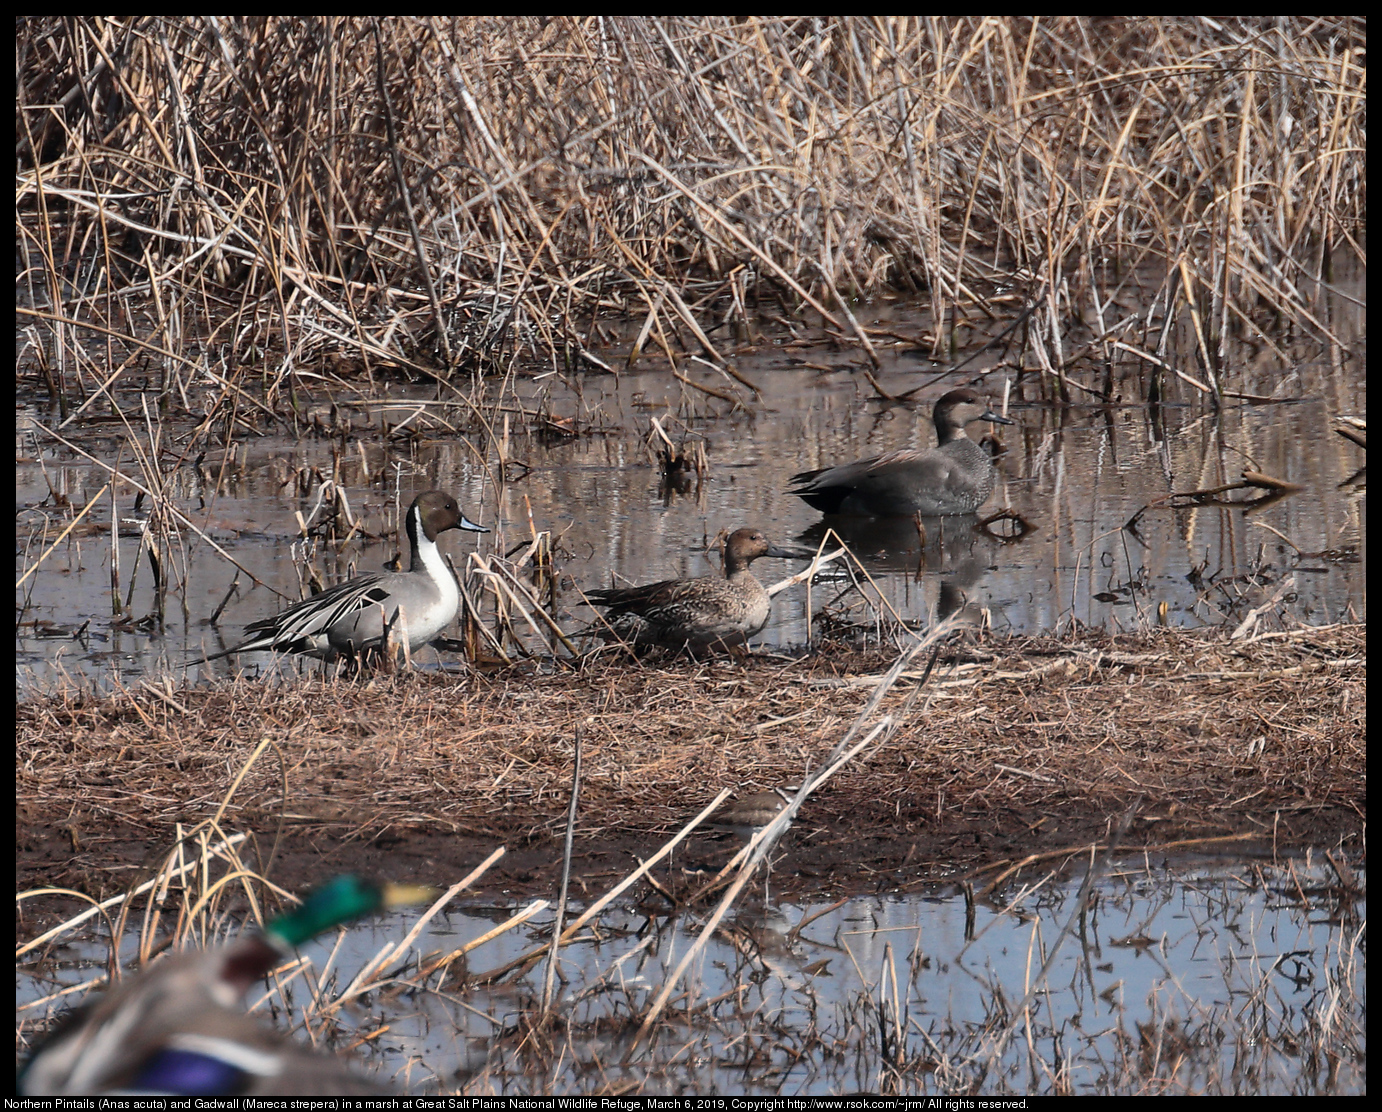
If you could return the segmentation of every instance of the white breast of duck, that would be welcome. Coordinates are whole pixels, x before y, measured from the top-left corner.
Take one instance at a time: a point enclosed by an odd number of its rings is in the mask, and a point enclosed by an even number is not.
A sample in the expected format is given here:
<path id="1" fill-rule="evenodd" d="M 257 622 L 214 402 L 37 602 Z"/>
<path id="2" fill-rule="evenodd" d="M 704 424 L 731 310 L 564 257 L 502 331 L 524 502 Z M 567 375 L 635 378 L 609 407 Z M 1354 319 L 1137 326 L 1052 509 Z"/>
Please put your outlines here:
<path id="1" fill-rule="evenodd" d="M 375 572 L 359 576 L 303 601 L 278 614 L 246 627 L 251 638 L 234 648 L 207 658 L 208 660 L 238 652 L 267 651 L 296 653 L 334 660 L 380 644 L 385 626 L 402 611 L 397 635 L 407 641 L 410 651 L 427 643 L 455 618 L 459 603 L 459 589 L 436 544 L 437 537 L 446 530 L 489 531 L 465 518 L 453 497 L 437 489 L 416 496 L 404 520 L 412 554 L 408 572 Z"/>

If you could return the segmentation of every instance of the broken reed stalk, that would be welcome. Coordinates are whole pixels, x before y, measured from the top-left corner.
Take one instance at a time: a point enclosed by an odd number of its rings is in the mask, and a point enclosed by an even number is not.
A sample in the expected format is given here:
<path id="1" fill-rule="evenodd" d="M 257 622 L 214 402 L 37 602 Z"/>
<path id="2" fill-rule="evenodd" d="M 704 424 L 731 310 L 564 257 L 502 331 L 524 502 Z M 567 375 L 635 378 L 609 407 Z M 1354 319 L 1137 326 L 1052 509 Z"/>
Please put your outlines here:
<path id="1" fill-rule="evenodd" d="M 380 982 L 367 983 L 367 979 L 373 972 L 395 956 L 403 953 L 416 939 L 428 922 L 458 895 L 468 888 L 505 854 L 506 848 L 501 846 L 488 856 L 481 864 L 439 896 L 420 916 L 408 933 L 397 942 L 387 944 L 375 958 L 361 969 L 349 986 L 331 1003 L 329 1011 L 334 1012 L 349 1000 L 380 987 Z M 429 966 L 425 972 L 418 972 L 417 981 L 465 951 L 461 950 Z M 500 928 L 499 933 L 526 920 L 528 916 L 512 918 Z M 497 935 L 492 931 L 486 933 L 485 941 Z M 480 941 L 472 941 L 471 946 L 480 945 Z"/>
<path id="2" fill-rule="evenodd" d="M 537 616 L 542 619 L 543 623 L 573 656 L 579 655 L 573 644 L 547 609 L 539 600 L 531 587 L 522 581 L 511 571 L 507 561 L 497 564 L 500 572 L 507 581 L 505 589 L 512 591 L 521 591 Z M 542 531 L 523 553 L 519 554 L 513 562 L 518 567 L 541 554 L 543 539 L 550 545 L 550 533 Z M 525 611 L 524 616 L 532 625 L 532 618 Z M 534 629 L 541 635 L 535 624 Z"/>
<path id="3" fill-rule="evenodd" d="M 847 547 L 842 547 L 828 554 L 823 554 L 824 540 L 809 565 L 801 571 L 789 577 L 775 582 L 764 589 L 771 597 L 799 583 L 808 582 L 816 575 L 821 568 L 848 553 Z"/>
<path id="4" fill-rule="evenodd" d="M 552 657 L 556 657 L 556 652 L 536 618 L 541 618 L 543 624 L 573 656 L 579 655 L 573 644 L 549 613 L 529 592 L 526 586 L 517 580 L 497 556 L 486 557 L 474 552 L 470 556 L 476 574 L 488 583 L 497 602 L 502 604 L 501 611 L 511 607 L 521 615 Z M 516 639 L 516 635 L 510 626 L 509 633 Z"/>
<path id="5" fill-rule="evenodd" d="M 59 533 L 49 546 L 41 552 L 37 559 L 27 566 L 16 582 L 16 590 L 34 573 L 73 530 L 106 492 L 111 489 L 111 483 L 108 482 L 99 490 Z M 117 528 L 117 523 L 113 520 L 112 529 Z"/>
<path id="6" fill-rule="evenodd" d="M 449 953 L 444 957 L 431 963 L 418 973 L 416 978 L 419 982 L 423 978 L 440 969 L 450 966 L 453 962 L 511 929 L 529 920 L 550 906 L 550 901 L 543 899 L 536 899 L 523 909 L 500 924 Z M 466 983 L 481 983 L 487 979 L 485 974 L 475 978 L 465 977 Z M 504 966 L 505 971 L 512 966 Z"/>
<path id="7" fill-rule="evenodd" d="M 552 940 L 542 999 L 542 1012 L 545 1016 L 550 1009 L 559 952 L 562 929 L 567 903 L 575 826 L 580 790 L 582 751 L 582 732 L 579 724 L 575 729 L 571 795 L 566 826 L 559 897 L 554 920 Z"/>
<path id="8" fill-rule="evenodd" d="M 903 619 L 878 585 L 869 571 L 833 528 L 828 528 L 821 540 L 811 564 L 800 572 L 764 588 L 771 597 L 792 586 L 803 582 L 807 584 L 806 613 L 812 614 L 812 581 L 819 568 L 843 556 L 848 556 L 845 566 L 851 577 L 853 590 L 858 591 L 866 603 L 876 611 L 886 611 L 899 628 L 907 628 Z M 869 599 L 859 588 L 856 575 L 862 575 L 875 592 L 875 599 Z M 822 553 L 832 537 L 843 546 L 827 555 Z M 832 601 L 837 601 L 849 592 L 843 591 Z"/>
<path id="9" fill-rule="evenodd" d="M 752 841 L 747 861 L 691 947 L 667 979 L 634 1037 L 625 1058 L 627 1063 L 635 1058 L 685 971 L 705 947 L 714 930 L 756 870 L 794 819 L 803 801 L 878 737 L 890 733 L 897 723 L 893 716 L 885 716 L 861 741 L 846 749 L 853 737 L 870 718 L 885 696 L 917 654 L 946 637 L 960 625 L 956 618 L 948 618 L 904 650 L 828 757 L 823 768 L 817 774 L 805 776 L 798 792 L 786 806 Z"/>
<path id="10" fill-rule="evenodd" d="M 826 777 L 820 776 L 812 782 L 804 784 L 792 801 L 753 840 L 743 853 L 749 853 L 749 858 L 685 955 L 667 979 L 635 1036 L 624 1059 L 626 1063 L 633 1061 L 686 970 L 704 949 L 716 928 L 754 874 L 758 865 L 766 858 L 776 840 L 786 831 L 801 803 Z M 894 725 L 890 717 L 881 722 L 860 743 L 838 762 L 836 767 L 842 765 L 869 744 L 881 733 Z"/>
<path id="11" fill-rule="evenodd" d="M 545 19 L 489 16 L 417 19 L 237 17 L 207 25 L 196 17 L 33 17 L 17 25 L 17 236 L 22 264 L 19 299 L 36 375 L 68 419 L 140 374 L 139 352 L 159 360 L 159 400 L 205 417 L 189 453 L 244 416 L 296 426 L 298 402 L 335 376 L 328 357 L 411 368 L 447 383 L 458 344 L 488 369 L 510 369 L 519 350 L 558 367 L 570 361 L 570 319 L 647 310 L 639 344 L 655 334 L 670 362 L 681 332 L 716 357 L 708 337 L 752 297 L 796 302 L 867 351 L 868 333 L 836 315 L 854 298 L 896 289 L 928 298 L 936 351 L 952 345 L 945 328 L 1004 303 L 1009 258 L 1023 258 L 1047 293 L 1032 321 L 1036 357 L 1059 393 L 1078 385 L 1058 323 L 1086 319 L 1099 364 L 1125 343 L 1174 368 L 1165 344 L 1185 325 L 1212 395 L 1223 391 L 1236 337 L 1271 347 L 1278 317 L 1333 343 L 1344 342 L 1319 300 L 1365 221 L 1366 44 L 1363 20 L 1300 15 L 1265 26 L 1259 20 L 919 17 Z M 501 294 L 516 306 L 493 336 L 477 339 L 464 305 L 497 304 Z M 1165 322 L 1110 312 L 1131 279 Z M 355 126 L 391 158 L 363 158 L 338 139 Z M 56 111 L 79 80 L 85 111 Z M 215 384 L 210 414 L 197 410 L 203 383 Z"/>
<path id="12" fill-rule="evenodd" d="M 896 723 L 890 716 L 877 723 L 864 739 L 816 777 L 808 780 L 783 810 L 767 825 L 750 839 L 713 878 L 689 897 L 686 902 L 692 904 L 718 889 L 731 871 L 742 865 L 741 872 L 753 873 L 757 865 L 767 857 L 773 846 L 794 820 L 801 801 L 821 786 L 841 767 L 885 732 L 890 733 Z"/>
<path id="13" fill-rule="evenodd" d="M 506 666 L 512 663 L 499 641 L 484 622 L 471 587 L 473 580 L 481 578 L 474 559 L 474 552 L 467 555 L 465 576 L 457 575 L 454 564 L 447 558 L 448 566 L 457 582 L 462 602 L 461 616 L 466 656 L 472 663 L 477 660 L 479 647 L 476 643 L 476 634 L 481 635 L 500 661 Z"/>
<path id="14" fill-rule="evenodd" d="M 731 789 L 723 789 L 713 800 L 672 838 L 662 845 L 656 853 L 646 860 L 640 860 L 638 868 L 598 899 L 570 925 L 563 930 L 559 938 L 563 944 L 570 942 L 578 930 L 597 915 L 610 903 L 642 877 L 658 862 L 689 836 L 694 829 L 732 794 Z M 472 979 L 477 983 L 485 983 L 498 979 L 514 969 L 524 967 L 548 951 L 545 946 L 528 951 L 501 967 Z"/>

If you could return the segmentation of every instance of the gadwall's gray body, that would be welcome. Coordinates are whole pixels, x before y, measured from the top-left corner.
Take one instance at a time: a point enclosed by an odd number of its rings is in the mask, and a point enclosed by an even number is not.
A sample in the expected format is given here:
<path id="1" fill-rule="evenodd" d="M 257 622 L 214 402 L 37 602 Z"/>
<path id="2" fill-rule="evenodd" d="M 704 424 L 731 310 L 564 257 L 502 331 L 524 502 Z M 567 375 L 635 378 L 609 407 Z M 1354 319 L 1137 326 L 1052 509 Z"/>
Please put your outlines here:
<path id="1" fill-rule="evenodd" d="M 923 451 L 904 449 L 843 465 L 795 474 L 792 492 L 823 513 L 882 516 L 947 516 L 974 513 L 990 495 L 998 477 L 990 455 L 966 436 L 965 426 L 980 419 L 1009 425 L 1014 422 L 991 411 L 988 403 L 971 389 L 957 389 L 944 394 L 936 403 L 933 414 L 939 446 Z"/>
<path id="2" fill-rule="evenodd" d="M 587 596 L 593 604 L 607 607 L 606 620 L 614 635 L 634 646 L 658 646 L 675 649 L 688 648 L 693 650 L 740 646 L 764 627 L 770 612 L 770 596 L 748 568 L 753 560 L 763 556 L 789 557 L 793 554 L 771 545 L 761 532 L 745 528 L 732 533 L 725 545 L 724 577 L 667 580 L 640 587 L 591 590 Z"/>
<path id="3" fill-rule="evenodd" d="M 400 639 L 406 638 L 411 653 L 430 641 L 457 616 L 460 592 L 435 543 L 439 533 L 452 529 L 485 532 L 489 531 L 465 518 L 455 499 L 441 490 L 432 490 L 416 496 L 407 513 L 406 524 L 411 550 L 411 566 L 407 572 L 376 572 L 364 574 L 306 599 L 271 617 L 246 626 L 249 639 L 234 647 L 204 658 L 208 661 L 243 652 L 264 651 L 301 654 L 332 660 L 379 646 L 386 620 L 391 622 L 401 608 L 404 614 L 398 632 Z"/>
<path id="4" fill-rule="evenodd" d="M 389 1090 L 350 1070 L 343 1060 L 315 1052 L 245 1014 L 241 1001 L 245 993 L 299 945 L 334 926 L 366 914 L 428 898 L 429 890 L 377 884 L 342 876 L 311 895 L 297 909 L 271 922 L 263 932 L 248 935 L 227 946 L 165 957 L 69 1014 L 34 1052 L 16 1081 L 22 1095 L 162 1094 L 167 1095 L 385 1095 Z"/>

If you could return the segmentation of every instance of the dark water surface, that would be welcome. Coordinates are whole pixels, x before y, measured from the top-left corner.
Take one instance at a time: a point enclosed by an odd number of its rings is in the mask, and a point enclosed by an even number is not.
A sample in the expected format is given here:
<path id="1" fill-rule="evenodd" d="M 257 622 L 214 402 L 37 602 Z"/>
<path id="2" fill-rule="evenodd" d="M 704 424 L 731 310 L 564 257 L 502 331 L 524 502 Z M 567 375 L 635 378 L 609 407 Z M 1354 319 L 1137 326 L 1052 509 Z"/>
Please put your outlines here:
<path id="1" fill-rule="evenodd" d="M 477 988 L 464 980 L 502 967 L 550 938 L 551 908 L 484 944 L 431 991 L 375 994 L 339 1015 L 369 1037 L 358 1053 L 379 1076 L 413 1092 L 514 1093 L 634 1092 L 775 1095 L 869 1092 L 1090 1093 L 1345 1094 L 1366 1091 L 1365 900 L 1339 902 L 1331 869 L 1305 858 L 1249 865 L 1159 860 L 1116 865 L 1094 885 L 1085 916 L 1069 930 L 1080 880 L 1048 876 L 977 901 L 971 937 L 963 897 L 945 886 L 855 898 L 833 909 L 824 903 L 763 905 L 763 886 L 726 920 L 680 981 L 662 1033 L 650 1055 L 624 1062 L 632 1032 L 706 923 L 709 911 L 670 917 L 611 907 L 562 954 L 555 1001 L 563 1023 L 551 1041 L 525 1039 L 519 1017 L 541 998 L 546 963 L 530 967 L 517 981 Z M 405 937 L 417 916 L 412 913 L 355 926 L 302 948 L 314 968 L 263 1021 L 288 1029 L 320 980 L 332 1000 L 383 947 Z M 416 955 L 391 959 L 387 968 L 416 968 L 416 956 L 451 953 L 528 905 L 525 899 L 501 904 L 470 903 L 432 920 L 415 943 Z M 19 971 L 19 1018 L 36 1025 L 57 1005 L 54 984 Z M 106 947 L 98 943 L 70 948 L 59 983 L 98 978 Z M 792 869 L 790 835 L 777 871 Z M 121 949 L 133 960 L 135 924 Z M 1000 1048 L 994 1038 L 1011 1025 L 1011 1037 Z"/>
<path id="2" fill-rule="evenodd" d="M 921 626 L 962 606 L 1000 631 L 1040 633 L 1074 622 L 1117 630 L 1161 623 L 1187 627 L 1232 622 L 1278 593 L 1277 607 L 1309 625 L 1364 616 L 1365 485 L 1348 481 L 1366 454 L 1330 429 L 1334 415 L 1366 412 L 1365 386 L 1344 386 L 1330 368 L 1303 366 L 1287 372 L 1266 367 L 1242 389 L 1290 401 L 1228 404 L 1218 415 L 1190 388 L 1162 406 L 1053 405 L 1021 399 L 1000 373 L 979 384 L 1017 424 L 1001 428 L 1000 484 L 980 514 L 1011 508 L 1033 526 L 1020 542 L 1006 542 L 975 529 L 976 518 L 929 519 L 924 552 L 911 522 L 836 519 L 898 618 Z M 764 395 L 742 409 L 685 388 L 665 372 L 544 376 L 511 384 L 502 404 L 513 413 L 505 451 L 511 478 L 496 497 L 498 448 L 481 437 L 436 435 L 415 443 L 392 441 L 386 458 L 377 429 L 381 414 L 392 425 L 424 407 L 439 413 L 430 390 L 392 388 L 389 404 L 342 405 L 337 417 L 358 429 L 341 437 L 249 438 L 219 497 L 186 465 L 172 479 L 181 507 L 239 562 L 291 599 L 300 591 L 290 555 L 298 519 L 312 504 L 282 486 L 284 473 L 309 465 L 336 476 L 375 531 L 384 529 L 399 489 L 404 507 L 416 491 L 442 486 L 493 534 L 445 534 L 442 548 L 459 567 L 469 552 L 511 552 L 536 529 L 555 535 L 564 582 L 585 587 L 719 573 L 704 545 L 720 531 L 756 525 L 781 544 L 817 547 L 822 516 L 785 490 L 791 474 L 897 448 L 934 446 L 930 406 L 958 380 L 932 381 L 916 359 L 896 358 L 879 380 L 891 393 L 922 386 L 915 409 L 884 403 L 857 372 L 823 369 L 834 354 L 768 351 L 735 363 Z M 178 670 L 189 655 L 235 643 L 243 626 L 286 605 L 268 589 L 242 590 L 226 608 L 218 631 L 206 624 L 236 574 L 210 547 L 190 536 L 175 557 L 166 625 L 138 621 L 154 611 L 152 580 L 133 534 L 121 538 L 120 597 L 139 567 L 128 618 L 117 623 L 111 609 L 110 499 L 106 496 L 17 592 L 24 624 L 18 631 L 19 683 L 44 685 L 63 672 L 92 676 Z M 106 474 L 81 458 L 50 449 L 37 458 L 20 425 L 17 578 L 71 519 L 44 502 L 50 487 L 80 507 L 102 488 Z M 1155 506 L 1169 494 L 1222 486 L 1246 469 L 1302 486 L 1302 491 L 1260 508 Z M 682 494 L 664 487 L 646 442 L 655 416 L 678 444 L 703 441 L 709 472 Z M 776 597 L 771 621 L 758 640 L 786 649 L 808 641 L 808 588 L 799 585 Z M 585 431 L 580 436 L 523 435 L 513 390 L 530 414 L 539 407 Z M 378 542 L 348 546 L 344 559 L 359 571 L 379 567 L 398 547 Z M 840 596 L 844 581 L 836 571 L 810 587 L 811 613 Z M 569 590 L 558 609 L 564 628 L 578 630 L 591 614 Z M 753 570 L 766 584 L 795 573 L 805 562 L 764 559 Z M 131 469 L 129 446 L 98 436 L 92 454 Z M 853 595 L 839 605 L 840 616 L 869 624 L 881 610 Z M 748 393 L 727 377 L 698 367 L 687 372 L 717 390 Z M 329 577 L 339 564 L 329 555 L 322 562 Z"/>

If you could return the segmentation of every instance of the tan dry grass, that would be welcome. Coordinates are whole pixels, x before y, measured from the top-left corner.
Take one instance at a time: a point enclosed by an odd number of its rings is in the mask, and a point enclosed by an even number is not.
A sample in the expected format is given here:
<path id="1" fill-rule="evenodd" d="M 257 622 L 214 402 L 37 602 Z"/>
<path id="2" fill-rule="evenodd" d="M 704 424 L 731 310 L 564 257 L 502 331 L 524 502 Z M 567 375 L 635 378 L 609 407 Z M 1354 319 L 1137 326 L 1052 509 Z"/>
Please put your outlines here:
<path id="1" fill-rule="evenodd" d="M 1366 207 L 1365 20 L 1345 17 L 1164 18 L 564 17 L 557 18 L 150 17 L 24 18 L 17 27 L 17 230 L 27 264 L 20 282 L 34 372 L 64 407 L 101 399 L 102 383 L 153 362 L 160 396 L 227 429 L 262 409 L 297 424 L 302 392 L 336 381 L 341 368 L 509 366 L 515 353 L 536 353 L 550 366 L 600 365 L 598 316 L 613 311 L 642 323 L 631 359 L 646 348 L 677 364 L 694 352 L 722 364 L 722 327 L 748 338 L 757 317 L 806 309 L 873 358 L 872 340 L 850 311 L 850 297 L 898 289 L 931 309 L 931 352 L 946 354 L 966 325 L 1029 306 L 1028 365 L 1070 388 L 1066 364 L 1078 354 L 1143 361 L 1217 393 L 1236 336 L 1276 349 L 1281 323 L 1337 341 L 1328 288 L 1337 252 L 1360 258 Z"/>
<path id="2" fill-rule="evenodd" d="M 1213 404 L 1257 353 L 1288 370 L 1327 342 L 1342 367 L 1353 357 L 1333 270 L 1365 265 L 1366 21 L 1350 17 L 1155 18 L 281 17 L 24 17 L 17 26 L 18 387 L 60 411 L 29 426 L 34 458 L 58 445 L 109 472 L 111 504 L 137 490 L 148 503 L 147 556 L 158 565 L 158 618 L 186 553 L 174 536 L 197 531 L 178 506 L 192 470 L 219 485 L 228 464 L 259 433 L 324 431 L 360 452 L 362 482 L 378 477 L 343 405 L 384 395 L 397 374 L 436 378 L 442 405 L 421 405 L 402 431 L 417 438 L 471 435 L 497 489 L 505 483 L 509 424 L 570 434 L 582 423 L 519 400 L 509 376 L 488 397 L 468 371 L 598 368 L 655 354 L 689 390 L 744 405 L 755 392 L 731 364 L 732 348 L 802 336 L 805 321 L 874 360 L 883 341 L 945 359 L 1008 326 L 1012 347 L 991 370 L 1016 371 L 1020 398 L 1188 397 Z M 863 328 L 849 300 L 891 291 L 929 311 L 930 329 Z M 122 426 L 126 456 L 101 460 L 77 443 L 110 418 Z M 725 391 L 687 377 L 697 360 L 740 378 Z M 306 495 L 326 477 L 310 469 L 280 477 Z"/>
<path id="3" fill-rule="evenodd" d="M 226 827 L 252 830 L 268 844 L 281 824 L 290 838 L 388 838 L 451 834 L 496 844 L 555 846 L 564 822 L 574 729 L 583 729 L 585 757 L 578 839 L 587 846 L 622 840 L 653 846 L 726 786 L 747 789 L 798 782 L 808 763 L 816 768 L 853 720 L 890 662 L 882 656 L 818 654 L 809 660 L 636 667 L 607 661 L 562 674 L 408 675 L 365 683 L 306 681 L 289 687 L 242 681 L 154 696 L 150 686 L 105 697 L 52 695 L 19 706 L 17 765 L 22 883 L 73 883 L 65 872 L 97 870 L 121 885 L 145 862 L 112 859 L 110 848 L 138 834 L 161 843 L 212 813 L 262 736 L 274 739 L 273 753 L 252 767 L 225 814 Z M 803 808 L 796 845 L 846 861 L 863 841 L 908 843 L 936 868 L 1093 839 L 1139 797 L 1143 802 L 1127 840 L 1140 845 L 1247 835 L 1275 844 L 1328 843 L 1361 829 L 1365 814 L 1365 634 L 1355 625 L 1276 633 L 1237 643 L 1221 632 L 1158 632 L 1143 636 L 984 640 L 938 671 L 899 730 L 877 750 L 864 754 Z M 71 860 L 25 867 L 25 839 L 59 829 L 71 835 Z M 904 678 L 884 700 L 882 712 L 897 712 L 915 683 Z"/>

